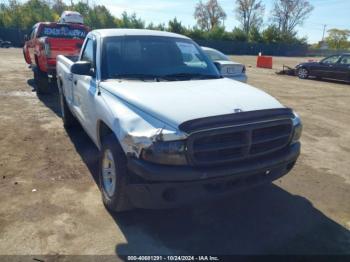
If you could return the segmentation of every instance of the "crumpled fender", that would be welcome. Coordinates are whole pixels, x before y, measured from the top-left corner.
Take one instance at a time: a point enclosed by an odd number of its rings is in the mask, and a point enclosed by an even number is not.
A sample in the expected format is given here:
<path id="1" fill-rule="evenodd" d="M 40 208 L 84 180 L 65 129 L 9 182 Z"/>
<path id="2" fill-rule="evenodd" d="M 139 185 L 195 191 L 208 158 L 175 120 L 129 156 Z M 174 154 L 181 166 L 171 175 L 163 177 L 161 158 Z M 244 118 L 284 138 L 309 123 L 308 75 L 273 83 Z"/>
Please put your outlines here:
<path id="1" fill-rule="evenodd" d="M 182 140 L 187 138 L 187 134 L 180 131 L 177 127 L 173 127 L 167 124 L 162 121 L 151 116 L 145 112 L 132 105 L 107 91 L 102 91 L 102 100 L 98 101 L 104 105 L 99 105 L 105 109 L 100 112 L 104 111 L 104 115 L 101 114 L 100 119 L 111 128 L 115 135 L 118 139 L 121 146 L 126 154 L 138 157 L 140 156 L 142 149 L 148 148 L 154 141 L 163 141 Z M 106 115 L 106 108 L 108 112 Z"/>

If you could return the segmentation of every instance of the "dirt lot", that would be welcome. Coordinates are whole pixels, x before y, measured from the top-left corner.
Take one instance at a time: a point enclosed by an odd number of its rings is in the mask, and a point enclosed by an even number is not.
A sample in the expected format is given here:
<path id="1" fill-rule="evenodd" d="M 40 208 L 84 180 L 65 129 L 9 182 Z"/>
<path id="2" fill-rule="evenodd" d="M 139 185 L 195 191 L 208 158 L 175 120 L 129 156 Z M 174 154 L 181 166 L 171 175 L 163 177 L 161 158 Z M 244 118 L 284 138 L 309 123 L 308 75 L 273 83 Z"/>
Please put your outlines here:
<path id="1" fill-rule="evenodd" d="M 235 195 L 223 201 L 175 210 L 151 211 L 141 210 L 118 216 L 109 214 L 102 204 L 96 181 L 96 167 L 98 151 L 80 127 L 67 133 L 61 122 L 57 97 L 57 92 L 50 96 L 37 97 L 33 89 L 32 73 L 25 64 L 20 49 L 0 49 L 0 254 L 201 254 L 261 254 L 272 253 L 321 254 L 350 253 L 350 85 L 341 83 L 298 79 L 290 76 L 277 76 L 273 70 L 254 68 L 255 57 L 235 57 L 236 60 L 252 66 L 248 68 L 249 82 L 276 97 L 284 104 L 295 109 L 302 117 L 304 124 L 302 155 L 293 171 L 273 184 Z M 280 68 L 282 64 L 294 65 L 306 58 L 275 58 L 275 67 Z"/>

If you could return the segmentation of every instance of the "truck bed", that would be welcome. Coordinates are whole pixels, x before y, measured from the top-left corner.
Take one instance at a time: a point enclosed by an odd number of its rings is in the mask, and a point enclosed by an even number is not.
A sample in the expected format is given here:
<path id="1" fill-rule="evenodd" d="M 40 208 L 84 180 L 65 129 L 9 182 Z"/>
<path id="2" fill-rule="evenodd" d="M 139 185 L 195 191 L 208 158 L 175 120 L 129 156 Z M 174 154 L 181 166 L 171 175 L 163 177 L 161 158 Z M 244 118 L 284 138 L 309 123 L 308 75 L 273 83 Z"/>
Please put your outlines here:
<path id="1" fill-rule="evenodd" d="M 72 77 L 70 69 L 74 62 L 78 60 L 78 56 L 70 56 L 58 55 L 57 58 L 56 72 L 59 85 L 59 89 L 62 85 L 64 86 L 69 90 L 62 90 L 69 100 L 70 96 L 72 95 L 68 92 L 71 88 L 72 82 Z"/>

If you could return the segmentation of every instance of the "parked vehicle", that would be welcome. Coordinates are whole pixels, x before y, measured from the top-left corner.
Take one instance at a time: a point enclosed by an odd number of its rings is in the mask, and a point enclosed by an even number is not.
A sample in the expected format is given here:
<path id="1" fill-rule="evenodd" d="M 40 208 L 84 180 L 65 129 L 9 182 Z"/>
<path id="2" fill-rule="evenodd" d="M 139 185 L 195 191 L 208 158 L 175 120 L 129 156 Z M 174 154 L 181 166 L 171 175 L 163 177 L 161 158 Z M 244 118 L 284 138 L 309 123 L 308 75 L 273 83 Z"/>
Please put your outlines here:
<path id="1" fill-rule="evenodd" d="M 23 52 L 25 60 L 32 68 L 34 73 L 34 79 L 36 83 L 38 93 L 45 93 L 49 92 L 49 78 L 55 78 L 56 74 L 56 55 L 61 54 L 73 57 L 79 54 L 82 44 L 89 30 L 89 27 L 79 24 L 65 24 L 53 22 L 41 22 L 34 25 L 30 33 L 26 38 L 25 44 L 23 48 Z"/>
<path id="2" fill-rule="evenodd" d="M 300 150 L 301 121 L 297 115 L 266 93 L 250 86 L 221 76 L 215 66 L 198 45 L 190 39 L 181 35 L 160 31 L 129 29 L 103 29 L 90 32 L 85 41 L 80 55 L 76 62 L 65 56 L 59 55 L 57 59 L 57 78 L 60 96 L 63 123 L 66 128 L 70 128 L 78 121 L 100 150 L 99 178 L 103 201 L 107 208 L 116 211 L 121 211 L 136 207 L 151 208 L 173 207 L 210 198 L 218 198 L 226 196 L 238 190 L 246 189 L 259 184 L 270 182 L 288 173 L 292 168 L 298 157 Z"/>
<path id="3" fill-rule="evenodd" d="M 346 81 L 350 81 L 350 53 L 345 53 L 345 54 L 329 56 L 318 62 L 312 62 L 302 63 L 296 66 L 296 72 L 298 77 L 302 79 L 306 79 L 310 77 L 333 79 Z"/>
<path id="4" fill-rule="evenodd" d="M 202 47 L 203 50 L 206 55 L 219 67 L 221 75 L 227 78 L 229 78 L 246 83 L 247 81 L 246 69 L 245 65 L 235 62 L 234 62 L 227 56 L 219 51 L 215 49 L 206 47 Z"/>
<path id="5" fill-rule="evenodd" d="M 9 41 L 5 41 L 1 39 L 0 40 L 0 47 L 3 48 L 8 48 L 12 46 L 12 43 Z"/>
<path id="6" fill-rule="evenodd" d="M 64 11 L 61 16 L 59 20 L 59 23 L 71 23 L 80 24 L 84 24 L 84 20 L 82 15 L 78 12 L 72 11 Z"/>

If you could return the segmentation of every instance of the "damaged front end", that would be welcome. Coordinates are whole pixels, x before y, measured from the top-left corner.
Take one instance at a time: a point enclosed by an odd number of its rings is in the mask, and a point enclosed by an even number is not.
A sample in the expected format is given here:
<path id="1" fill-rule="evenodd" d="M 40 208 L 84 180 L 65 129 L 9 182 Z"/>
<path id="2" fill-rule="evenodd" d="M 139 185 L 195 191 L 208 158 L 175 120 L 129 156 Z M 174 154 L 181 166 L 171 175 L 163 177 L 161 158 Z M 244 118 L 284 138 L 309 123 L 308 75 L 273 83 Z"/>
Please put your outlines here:
<path id="1" fill-rule="evenodd" d="M 144 160 L 158 164 L 171 165 L 187 165 L 186 154 L 185 156 L 186 150 L 186 137 L 184 134 L 180 134 L 169 131 L 170 130 L 160 129 L 150 130 L 150 132 L 132 132 L 127 134 L 122 140 L 123 148 L 126 150 L 127 154 Z"/>
<path id="2" fill-rule="evenodd" d="M 126 155 L 144 160 L 153 163 L 167 165 L 187 165 L 185 150 L 186 150 L 186 142 L 187 134 L 158 121 L 158 120 L 146 118 L 145 117 L 134 114 L 127 115 L 129 116 L 124 115 L 123 119 L 119 118 L 116 123 L 119 127 L 118 137 L 121 145 Z"/>

